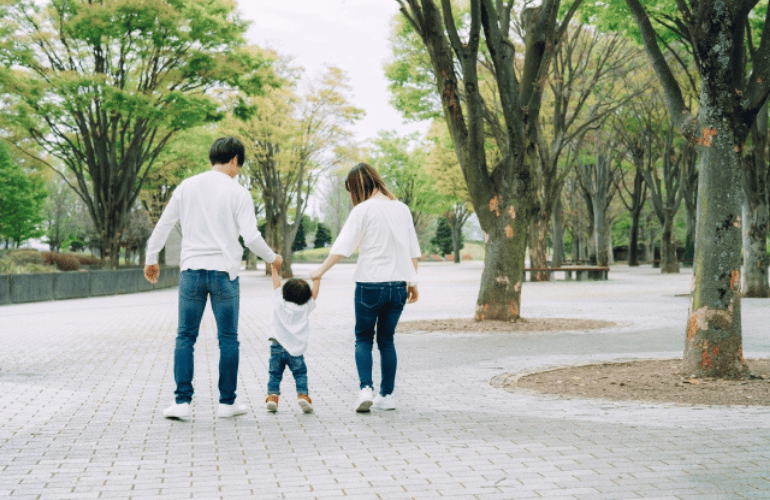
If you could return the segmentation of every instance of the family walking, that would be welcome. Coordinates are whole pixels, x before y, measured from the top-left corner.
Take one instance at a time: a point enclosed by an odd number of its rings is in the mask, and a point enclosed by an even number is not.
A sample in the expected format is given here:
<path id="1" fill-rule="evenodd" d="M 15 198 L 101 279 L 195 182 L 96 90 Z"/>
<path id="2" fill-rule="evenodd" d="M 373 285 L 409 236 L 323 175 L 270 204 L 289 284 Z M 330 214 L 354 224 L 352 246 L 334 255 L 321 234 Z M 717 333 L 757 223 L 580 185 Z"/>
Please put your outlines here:
<path id="1" fill-rule="evenodd" d="M 358 249 L 359 255 L 355 271 L 355 319 L 351 321 L 355 342 L 355 358 L 359 379 L 359 393 L 354 410 L 367 413 L 371 408 L 390 410 L 397 408 L 394 393 L 397 363 L 394 335 L 404 305 L 418 300 L 417 275 L 418 259 L 421 253 L 411 215 L 407 207 L 393 196 L 373 167 L 362 162 L 351 170 L 344 182 L 354 206 L 323 265 L 310 273 L 312 287 L 303 279 L 289 279 L 282 286 L 278 274 L 283 259 L 268 246 L 257 229 L 254 204 L 249 191 L 235 180 L 245 160 L 245 146 L 237 139 L 229 137 L 216 140 L 208 152 L 212 170 L 184 180 L 175 190 L 148 242 L 144 275 L 149 282 L 156 283 L 159 276 L 158 256 L 174 226 L 180 223 L 182 235 L 178 305 L 179 317 L 174 355 L 175 403 L 163 411 L 164 417 L 182 419 L 190 418 L 193 393 L 193 355 L 203 313 L 209 297 L 216 322 L 220 353 L 218 417 L 230 417 L 247 413 L 248 407 L 235 400 L 239 359 L 238 323 L 240 299 L 238 272 L 243 251 L 237 237 L 242 236 L 245 246 L 273 267 L 273 315 L 270 330 L 271 351 L 266 406 L 268 411 L 277 411 L 281 380 L 286 367 L 292 372 L 297 390 L 298 403 L 304 412 L 313 412 L 304 357 L 310 332 L 309 315 L 315 308 L 322 276 L 341 259 Z M 381 379 L 378 392 L 375 396 L 372 369 L 375 338 L 380 355 Z"/>

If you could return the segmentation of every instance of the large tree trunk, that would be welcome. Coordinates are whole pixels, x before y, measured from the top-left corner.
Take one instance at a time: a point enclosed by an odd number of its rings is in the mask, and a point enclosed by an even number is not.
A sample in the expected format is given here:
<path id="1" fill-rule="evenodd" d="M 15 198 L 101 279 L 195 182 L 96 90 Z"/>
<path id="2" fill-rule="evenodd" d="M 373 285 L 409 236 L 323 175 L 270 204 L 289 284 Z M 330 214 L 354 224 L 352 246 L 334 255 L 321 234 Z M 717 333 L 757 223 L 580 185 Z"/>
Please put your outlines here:
<path id="1" fill-rule="evenodd" d="M 526 249 L 527 233 L 528 225 L 525 218 L 512 218 L 505 216 L 501 213 L 497 218 L 497 222 L 487 236 L 484 270 L 482 274 L 480 291 L 478 296 L 475 317 L 478 322 L 487 319 L 496 319 L 510 321 L 517 321 L 520 316 L 521 292 L 524 264 L 523 259 Z"/>
<path id="2" fill-rule="evenodd" d="M 698 239 L 695 255 L 692 298 L 689 312 L 683 364 L 685 374 L 701 377 L 715 376 L 731 378 L 743 376 L 748 369 L 743 359 L 740 299 L 741 219 L 740 171 L 738 155 L 734 150 L 734 135 L 720 119 L 718 133 L 711 138 L 709 147 L 702 148 L 700 156 Z M 714 111 L 702 102 L 702 123 L 709 123 L 707 112 Z"/>

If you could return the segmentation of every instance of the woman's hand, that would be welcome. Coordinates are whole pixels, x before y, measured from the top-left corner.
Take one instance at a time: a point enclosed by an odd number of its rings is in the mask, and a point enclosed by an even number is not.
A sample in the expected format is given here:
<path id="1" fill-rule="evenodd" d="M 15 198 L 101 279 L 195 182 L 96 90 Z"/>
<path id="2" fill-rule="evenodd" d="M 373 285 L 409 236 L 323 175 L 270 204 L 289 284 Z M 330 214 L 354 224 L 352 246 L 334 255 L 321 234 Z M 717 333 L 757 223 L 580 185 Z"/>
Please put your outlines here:
<path id="1" fill-rule="evenodd" d="M 415 303 L 418 300 L 419 296 L 417 285 L 412 285 L 407 287 L 407 302 L 411 304 L 411 303 Z"/>
<path id="2" fill-rule="evenodd" d="M 312 280 L 320 280 L 322 276 L 321 269 L 322 268 L 317 268 L 309 273 L 310 276 Z"/>

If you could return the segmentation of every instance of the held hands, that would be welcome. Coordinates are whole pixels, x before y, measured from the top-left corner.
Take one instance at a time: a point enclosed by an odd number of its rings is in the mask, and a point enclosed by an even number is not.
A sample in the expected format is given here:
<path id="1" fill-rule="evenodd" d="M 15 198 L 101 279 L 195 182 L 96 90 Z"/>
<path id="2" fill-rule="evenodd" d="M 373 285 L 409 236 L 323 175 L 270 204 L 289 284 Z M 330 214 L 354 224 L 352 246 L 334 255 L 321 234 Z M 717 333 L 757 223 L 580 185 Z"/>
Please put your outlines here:
<path id="1" fill-rule="evenodd" d="M 158 278 L 160 274 L 159 264 L 154 264 L 152 265 L 146 265 L 144 269 L 144 276 L 146 280 L 152 284 L 157 284 Z"/>
<path id="2" fill-rule="evenodd" d="M 280 254 L 276 254 L 276 258 L 271 264 L 271 265 L 275 270 L 279 270 L 282 265 L 283 261 L 283 259 L 281 255 Z"/>
<path id="3" fill-rule="evenodd" d="M 320 269 L 321 268 L 314 270 L 309 273 L 310 276 L 313 281 L 318 280 L 320 280 L 322 276 L 322 272 L 321 274 Z"/>

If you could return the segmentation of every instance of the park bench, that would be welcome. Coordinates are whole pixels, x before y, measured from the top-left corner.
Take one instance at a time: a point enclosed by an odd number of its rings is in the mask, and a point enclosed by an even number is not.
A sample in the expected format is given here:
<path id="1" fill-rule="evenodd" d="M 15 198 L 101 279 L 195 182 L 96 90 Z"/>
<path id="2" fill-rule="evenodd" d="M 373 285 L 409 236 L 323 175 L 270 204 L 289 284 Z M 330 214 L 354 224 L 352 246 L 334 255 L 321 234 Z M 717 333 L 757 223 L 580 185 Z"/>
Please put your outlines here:
<path id="1" fill-rule="evenodd" d="M 547 273 L 550 281 L 555 281 L 555 272 L 564 272 L 566 280 L 571 280 L 574 271 L 576 281 L 603 280 L 608 280 L 609 267 L 605 266 L 563 266 L 554 268 L 524 268 L 523 281 L 526 281 L 528 271 L 531 279 L 532 273 Z"/>

